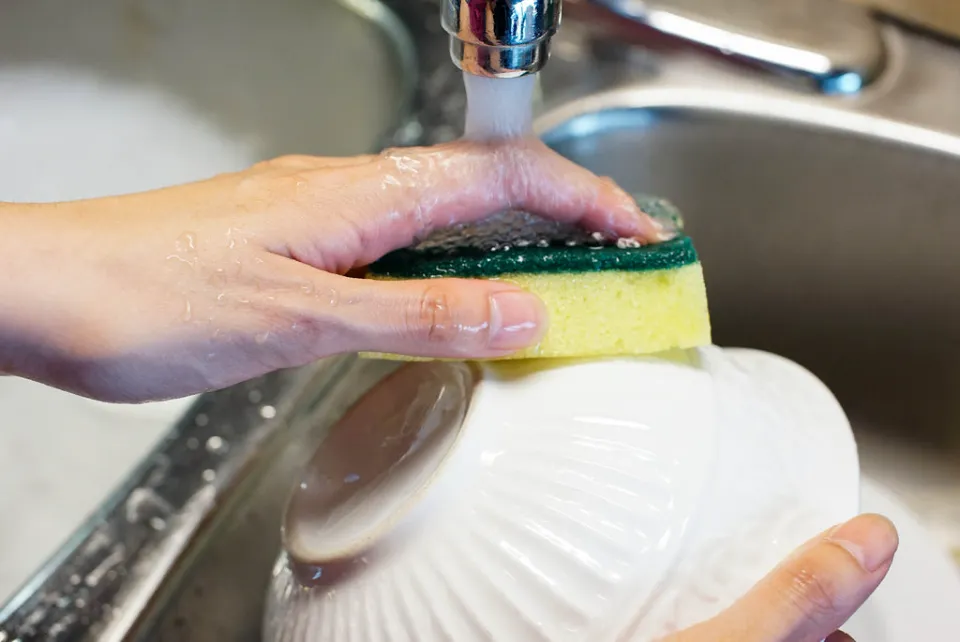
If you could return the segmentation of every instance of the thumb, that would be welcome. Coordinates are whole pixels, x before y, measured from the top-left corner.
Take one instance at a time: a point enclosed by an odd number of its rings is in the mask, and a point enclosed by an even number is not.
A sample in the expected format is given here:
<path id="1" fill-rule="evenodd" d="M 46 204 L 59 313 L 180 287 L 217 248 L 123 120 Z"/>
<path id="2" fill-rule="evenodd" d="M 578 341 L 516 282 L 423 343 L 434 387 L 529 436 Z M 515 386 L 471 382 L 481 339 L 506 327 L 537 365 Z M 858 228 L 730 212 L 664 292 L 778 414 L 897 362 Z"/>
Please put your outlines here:
<path id="1" fill-rule="evenodd" d="M 886 575 L 898 546 L 898 535 L 892 523 L 879 515 L 862 515 L 813 539 L 794 553 L 729 609 L 712 620 L 700 624 L 672 638 L 669 642 L 704 642 L 718 640 L 738 640 L 742 642 L 818 642 L 831 637 L 856 611 L 874 591 Z"/>
<path id="2" fill-rule="evenodd" d="M 347 343 L 339 350 L 383 352 L 423 357 L 476 359 L 505 356 L 537 343 L 544 335 L 548 323 L 546 309 L 538 297 L 508 283 L 492 281 L 456 279 L 434 279 L 415 281 L 377 281 L 337 277 L 340 304 L 329 311 L 337 318 L 332 320 L 341 330 L 338 334 Z"/>

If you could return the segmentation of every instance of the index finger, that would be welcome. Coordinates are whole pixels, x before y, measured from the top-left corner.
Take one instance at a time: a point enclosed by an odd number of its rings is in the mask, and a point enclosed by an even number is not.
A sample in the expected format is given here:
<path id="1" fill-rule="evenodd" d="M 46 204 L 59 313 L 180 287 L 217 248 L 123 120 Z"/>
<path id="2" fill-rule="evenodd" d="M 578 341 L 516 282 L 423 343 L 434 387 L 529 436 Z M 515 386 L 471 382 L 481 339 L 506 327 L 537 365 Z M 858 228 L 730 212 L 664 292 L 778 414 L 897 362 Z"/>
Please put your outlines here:
<path id="1" fill-rule="evenodd" d="M 408 246 L 435 229 L 478 220 L 505 210 L 518 209 L 550 219 L 579 225 L 615 238 L 627 237 L 650 243 L 670 238 L 669 230 L 641 211 L 634 199 L 608 179 L 599 177 L 566 159 L 536 140 L 511 140 L 486 143 L 465 140 L 433 147 L 393 149 L 385 152 L 378 161 L 364 166 L 351 185 L 363 203 L 363 208 L 355 208 L 352 222 L 365 241 L 360 264 L 372 261 L 393 250 Z"/>

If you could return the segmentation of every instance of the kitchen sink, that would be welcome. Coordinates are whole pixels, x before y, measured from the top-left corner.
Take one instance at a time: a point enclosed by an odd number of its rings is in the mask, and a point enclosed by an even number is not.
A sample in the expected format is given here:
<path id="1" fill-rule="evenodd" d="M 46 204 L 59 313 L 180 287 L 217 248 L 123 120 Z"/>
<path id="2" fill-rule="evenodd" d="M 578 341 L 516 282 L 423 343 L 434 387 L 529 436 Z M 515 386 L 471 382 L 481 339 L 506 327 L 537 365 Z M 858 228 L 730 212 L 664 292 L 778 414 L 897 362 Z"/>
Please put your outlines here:
<path id="1" fill-rule="evenodd" d="M 867 90 L 853 96 L 823 97 L 698 53 L 661 52 L 612 40 L 596 25 L 566 19 L 539 83 L 537 131 L 554 149 L 631 190 L 666 196 L 680 207 L 703 260 L 717 344 L 765 349 L 792 358 L 819 376 L 836 393 L 855 426 L 865 473 L 896 492 L 948 549 L 960 550 L 960 399 L 953 389 L 960 381 L 960 216 L 960 102 L 960 47 L 884 25 L 889 61 L 884 73 Z M 40 640 L 258 641 L 263 597 L 279 547 L 279 512 L 303 465 L 336 417 L 394 365 L 344 355 L 202 397 L 153 454 L 0 616 L 0 642 Z M 456 137 L 462 126 L 464 96 L 431 0 L 385 2 L 415 43 L 420 79 L 409 117 L 386 142 L 390 144 L 435 143 Z M 216 435 L 232 444 L 226 455 L 196 447 Z"/>
<path id="2" fill-rule="evenodd" d="M 566 106 L 543 120 L 543 137 L 562 154 L 631 190 L 666 195 L 680 207 L 703 262 L 716 344 L 764 349 L 791 358 L 817 374 L 835 393 L 850 417 L 859 440 L 863 471 L 900 493 L 949 547 L 960 550 L 960 399 L 955 393 L 960 377 L 960 298 L 960 219 L 955 212 L 960 193 L 960 158 L 952 150 L 923 148 L 906 137 L 870 135 L 871 121 L 866 117 L 859 132 L 836 126 L 848 113 L 824 111 L 800 121 L 788 115 L 746 113 L 707 91 L 676 105 L 670 93 L 635 87 L 591 98 L 579 106 Z"/>

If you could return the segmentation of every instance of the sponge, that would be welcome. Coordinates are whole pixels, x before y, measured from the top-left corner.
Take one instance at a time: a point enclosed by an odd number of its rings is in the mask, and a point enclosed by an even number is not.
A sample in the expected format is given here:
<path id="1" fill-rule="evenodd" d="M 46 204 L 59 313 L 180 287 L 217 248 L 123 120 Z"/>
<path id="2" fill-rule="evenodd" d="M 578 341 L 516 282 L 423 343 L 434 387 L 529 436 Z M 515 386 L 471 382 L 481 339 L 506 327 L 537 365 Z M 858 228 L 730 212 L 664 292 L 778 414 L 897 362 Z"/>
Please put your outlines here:
<path id="1" fill-rule="evenodd" d="M 367 278 L 386 280 L 448 277 L 490 279 L 514 284 L 541 297 L 549 313 L 549 329 L 540 344 L 501 358 L 575 358 L 640 355 L 711 344 L 711 331 L 703 272 L 691 238 L 682 233 L 671 241 L 645 246 L 630 240 L 607 241 L 600 233 L 592 234 L 573 225 L 554 222 L 524 212 L 506 212 L 477 223 L 463 224 L 437 231 L 416 246 L 390 253 L 369 267 Z M 637 200 L 642 210 L 682 231 L 682 219 L 677 209 L 664 199 L 641 197 Z M 369 357 L 415 360 L 395 355 L 364 354 Z"/>

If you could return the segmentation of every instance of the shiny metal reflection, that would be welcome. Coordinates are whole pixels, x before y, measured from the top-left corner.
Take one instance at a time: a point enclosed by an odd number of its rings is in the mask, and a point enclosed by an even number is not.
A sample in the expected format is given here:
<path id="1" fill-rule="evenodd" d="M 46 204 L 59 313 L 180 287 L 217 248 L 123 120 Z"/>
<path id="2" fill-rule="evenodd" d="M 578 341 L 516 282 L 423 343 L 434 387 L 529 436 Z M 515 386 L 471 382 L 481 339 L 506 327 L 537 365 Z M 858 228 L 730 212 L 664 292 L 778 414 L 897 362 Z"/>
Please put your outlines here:
<path id="1" fill-rule="evenodd" d="M 505 78 L 515 77 L 539 71 L 545 65 L 549 55 L 550 40 L 560 25 L 562 0 L 443 0 L 441 20 L 444 29 L 450 36 L 450 54 L 455 64 L 464 71 L 481 76 Z"/>
<path id="2" fill-rule="evenodd" d="M 878 24 L 864 7 L 834 0 L 793 0 L 789 2 L 772 2 L 767 0 L 629 0 L 588 0 L 622 17 L 679 40 L 752 62 L 774 71 L 803 77 L 824 94 L 853 94 L 874 81 L 885 67 L 886 51 Z"/>

